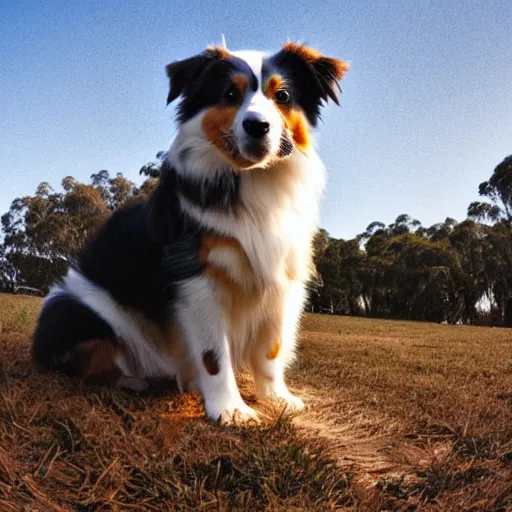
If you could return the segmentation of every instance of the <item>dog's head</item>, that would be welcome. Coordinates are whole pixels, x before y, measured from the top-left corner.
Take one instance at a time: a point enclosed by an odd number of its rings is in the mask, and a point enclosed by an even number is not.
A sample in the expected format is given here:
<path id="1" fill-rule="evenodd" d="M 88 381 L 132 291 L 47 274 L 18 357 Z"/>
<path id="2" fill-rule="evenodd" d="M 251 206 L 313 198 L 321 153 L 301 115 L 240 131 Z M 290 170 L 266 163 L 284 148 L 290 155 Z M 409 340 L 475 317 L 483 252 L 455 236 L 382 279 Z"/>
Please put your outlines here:
<path id="1" fill-rule="evenodd" d="M 170 80 L 169 103 L 180 97 L 180 102 L 177 110 L 180 127 L 174 162 L 185 167 L 202 167 L 198 172 L 206 172 L 210 169 L 227 168 L 237 171 L 265 167 L 297 150 L 307 153 L 310 142 L 309 129 L 317 124 L 321 107 L 329 98 L 337 103 L 338 82 L 348 68 L 348 63 L 324 56 L 307 46 L 288 43 L 278 53 L 269 56 L 256 52 L 231 52 L 222 48 L 213 47 L 196 56 L 169 64 L 166 69 Z"/>

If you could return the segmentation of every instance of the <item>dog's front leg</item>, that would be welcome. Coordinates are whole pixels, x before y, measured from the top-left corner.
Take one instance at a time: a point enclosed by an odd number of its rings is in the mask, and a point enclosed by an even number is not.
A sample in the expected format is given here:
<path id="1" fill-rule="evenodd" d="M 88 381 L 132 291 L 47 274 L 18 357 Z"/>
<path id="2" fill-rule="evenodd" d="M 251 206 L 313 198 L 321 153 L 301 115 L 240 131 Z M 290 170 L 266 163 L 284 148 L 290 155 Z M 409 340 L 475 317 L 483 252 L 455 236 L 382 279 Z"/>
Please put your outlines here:
<path id="1" fill-rule="evenodd" d="M 285 382 L 285 370 L 294 357 L 296 342 L 296 333 L 303 307 L 305 295 L 305 288 L 302 282 L 295 281 L 290 283 L 288 289 L 283 292 L 283 296 L 278 298 L 271 308 L 273 312 L 268 321 L 262 328 L 256 341 L 252 346 L 251 361 L 251 366 L 256 388 L 257 399 L 276 399 L 284 401 L 288 411 L 297 411 L 305 408 L 302 400 L 290 392 Z"/>
<path id="2" fill-rule="evenodd" d="M 243 401 L 236 382 L 230 354 L 229 341 L 227 337 L 220 304 L 212 283 L 206 276 L 198 276 L 181 283 L 179 297 L 176 307 L 177 318 L 182 330 L 189 353 L 196 365 L 197 379 L 196 383 L 202 395 L 207 416 L 213 420 L 225 424 L 239 421 L 244 422 L 257 419 L 257 413 Z"/>

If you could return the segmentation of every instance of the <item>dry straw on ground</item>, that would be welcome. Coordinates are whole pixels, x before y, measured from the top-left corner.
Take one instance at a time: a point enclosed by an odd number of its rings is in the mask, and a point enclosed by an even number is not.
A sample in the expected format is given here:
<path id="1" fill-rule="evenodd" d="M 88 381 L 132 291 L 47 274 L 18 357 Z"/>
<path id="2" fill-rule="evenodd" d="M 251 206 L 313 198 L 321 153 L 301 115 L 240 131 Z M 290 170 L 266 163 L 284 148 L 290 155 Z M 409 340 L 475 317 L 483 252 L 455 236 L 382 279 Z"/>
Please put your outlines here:
<path id="1" fill-rule="evenodd" d="M 29 359 L 29 337 L 40 303 L 38 299 L 0 295 L 0 511 L 205 510 L 375 510 L 504 511 L 512 509 L 512 332 L 508 330 L 316 316 L 305 317 L 300 357 L 290 373 L 291 386 L 308 400 L 308 411 L 294 418 L 281 417 L 279 409 L 264 409 L 266 420 L 260 427 L 221 428 L 206 421 L 197 395 L 178 395 L 171 383 L 163 383 L 151 393 L 139 396 L 83 385 L 59 375 L 38 375 Z M 241 375 L 241 384 L 246 400 L 253 401 L 249 378 Z"/>

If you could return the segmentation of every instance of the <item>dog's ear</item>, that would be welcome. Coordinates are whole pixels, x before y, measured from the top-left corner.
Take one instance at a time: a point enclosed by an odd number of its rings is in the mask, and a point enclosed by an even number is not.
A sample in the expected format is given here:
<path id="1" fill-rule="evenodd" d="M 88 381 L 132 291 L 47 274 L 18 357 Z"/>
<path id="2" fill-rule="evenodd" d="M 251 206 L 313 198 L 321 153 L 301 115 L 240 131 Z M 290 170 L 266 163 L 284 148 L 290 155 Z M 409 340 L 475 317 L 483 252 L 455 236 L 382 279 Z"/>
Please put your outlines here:
<path id="1" fill-rule="evenodd" d="M 338 94 L 341 90 L 339 83 L 350 66 L 347 62 L 322 55 L 317 51 L 306 45 L 289 42 L 284 45 L 281 51 L 274 56 L 273 61 L 279 68 L 283 68 L 287 74 L 290 74 L 298 91 L 299 101 L 302 105 L 311 123 L 315 126 L 319 113 L 319 107 L 323 105 L 330 99 L 339 105 Z"/>
<path id="2" fill-rule="evenodd" d="M 170 88 L 167 100 L 167 105 L 180 96 L 188 86 L 193 86 L 210 65 L 217 60 L 224 58 L 228 55 L 228 51 L 222 48 L 216 47 L 208 47 L 205 51 L 198 55 L 180 61 L 176 61 L 166 66 L 166 73 L 170 80 Z"/>
<path id="3" fill-rule="evenodd" d="M 338 97 L 337 93 L 340 89 L 338 82 L 342 79 L 344 75 L 350 66 L 347 62 L 337 59 L 323 56 L 315 50 L 305 45 L 289 42 L 284 45 L 282 51 L 285 55 L 292 56 L 301 60 L 311 74 L 316 85 L 318 85 L 321 99 L 326 101 L 329 97 L 338 105 Z"/>

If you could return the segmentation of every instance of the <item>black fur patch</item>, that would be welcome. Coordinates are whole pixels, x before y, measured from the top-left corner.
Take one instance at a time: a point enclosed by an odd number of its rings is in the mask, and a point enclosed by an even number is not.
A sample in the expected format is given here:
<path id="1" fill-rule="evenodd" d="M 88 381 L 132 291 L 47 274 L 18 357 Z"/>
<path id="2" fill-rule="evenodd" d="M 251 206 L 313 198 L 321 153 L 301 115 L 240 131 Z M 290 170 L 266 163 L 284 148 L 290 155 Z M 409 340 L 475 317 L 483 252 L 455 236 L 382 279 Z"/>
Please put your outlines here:
<path id="1" fill-rule="evenodd" d="M 180 194 L 188 200 L 203 209 L 216 209 L 229 212 L 234 210 L 239 201 L 240 183 L 240 175 L 230 170 L 224 170 L 213 179 L 203 178 L 201 180 L 189 178 L 181 175 L 177 175 L 177 186 Z"/>
<path id="2" fill-rule="evenodd" d="M 200 273 L 202 267 L 198 259 L 198 255 L 201 245 L 200 230 L 190 231 L 188 235 L 179 238 L 163 247 L 163 252 L 162 263 L 164 271 L 164 279 L 166 287 L 171 286 L 171 291 L 174 284 L 179 281 L 191 278 Z M 173 297 L 165 297 L 168 299 Z"/>
<path id="3" fill-rule="evenodd" d="M 169 306 L 176 298 L 176 283 L 200 273 L 201 269 L 198 258 L 200 243 L 200 232 L 197 225 L 189 220 L 180 210 L 177 198 L 177 192 L 173 175 L 163 168 L 160 184 L 147 204 L 140 204 L 116 211 L 85 246 L 78 260 L 78 270 L 87 278 L 107 290 L 118 303 L 126 307 L 134 308 L 159 325 L 164 325 L 168 319 Z"/>
<path id="4" fill-rule="evenodd" d="M 182 197 L 204 210 L 210 208 L 230 212 L 234 211 L 239 201 L 240 189 L 240 175 L 229 169 L 225 169 L 214 179 L 203 178 L 201 180 L 180 175 L 165 161 L 162 166 L 159 184 L 149 202 L 148 207 L 149 214 L 148 218 L 149 232 L 151 239 L 162 243 L 166 245 L 184 237 L 195 235 L 200 231 L 198 225 L 182 211 L 179 198 Z"/>
<path id="5" fill-rule="evenodd" d="M 86 278 L 107 291 L 118 304 L 138 311 L 161 327 L 167 326 L 172 305 L 176 299 L 177 283 L 200 273 L 202 268 L 199 259 L 201 231 L 179 210 L 176 187 L 172 185 L 172 174 L 164 172 L 159 186 L 147 204 L 141 203 L 116 211 L 88 241 L 78 257 L 77 270 Z M 43 367 L 60 369 L 71 374 L 79 370 L 77 360 L 62 358 L 79 343 L 90 340 L 104 339 L 116 342 L 116 336 L 110 326 L 91 310 L 69 295 L 61 295 L 44 304 L 36 329 L 33 348 L 35 360 Z M 160 222 L 161 238 L 151 236 L 151 220 Z"/>
<path id="6" fill-rule="evenodd" d="M 233 208 L 238 200 L 239 186 L 239 177 L 230 171 L 217 180 L 205 182 L 202 187 L 182 179 L 165 163 L 163 167 L 159 185 L 147 203 L 132 204 L 115 212 L 88 241 L 78 257 L 76 270 L 89 280 L 107 291 L 117 303 L 126 308 L 135 310 L 162 327 L 168 324 L 170 312 L 177 297 L 177 283 L 201 273 L 202 267 L 199 257 L 202 229 L 181 210 L 179 198 L 181 194 L 202 208 Z M 33 348 L 35 360 L 43 367 L 58 369 L 70 374 L 76 373 L 80 368 L 74 368 L 80 361 L 65 356 L 80 343 L 89 340 L 110 340 L 116 344 L 116 337 L 111 327 L 91 310 L 72 297 L 64 295 L 53 298 L 43 306 L 36 329 Z M 208 359 L 212 364 L 209 369 L 215 368 L 213 356 Z"/>
<path id="7" fill-rule="evenodd" d="M 175 171 L 171 168 L 165 159 L 161 166 L 159 183 L 148 202 L 147 208 L 148 212 L 147 225 L 150 240 L 155 242 L 165 244 L 171 243 L 183 233 L 187 229 L 185 225 L 187 221 L 182 212 L 178 196 L 177 176 Z"/>
<path id="8" fill-rule="evenodd" d="M 147 229 L 147 212 L 145 206 L 141 204 L 115 212 L 93 237 L 88 242 L 80 254 L 78 261 L 78 269 L 85 277 L 108 291 L 119 304 L 137 309 L 159 323 L 164 321 L 166 309 L 163 298 L 164 274 L 162 266 L 163 246 L 150 240 Z"/>
<path id="9" fill-rule="evenodd" d="M 224 95 L 232 83 L 233 74 L 242 73 L 247 76 L 250 88 L 255 91 L 258 86 L 258 81 L 248 64 L 243 60 L 232 55 L 227 55 L 214 49 L 210 49 L 196 56 L 180 61 L 175 62 L 167 66 L 167 73 L 170 79 L 170 90 L 167 100 L 168 104 L 181 95 L 182 98 L 178 107 L 178 121 L 183 122 L 193 117 L 202 110 L 210 106 L 226 104 Z"/>
<path id="10" fill-rule="evenodd" d="M 111 327 L 93 311 L 79 301 L 63 292 L 63 294 L 55 296 L 45 303 L 40 314 L 33 339 L 33 356 L 37 364 L 41 367 L 47 369 L 59 370 L 70 375 L 75 375 L 79 369 L 73 367 L 74 361 L 70 354 L 78 344 L 93 339 L 105 339 L 116 343 L 116 337 Z"/>

